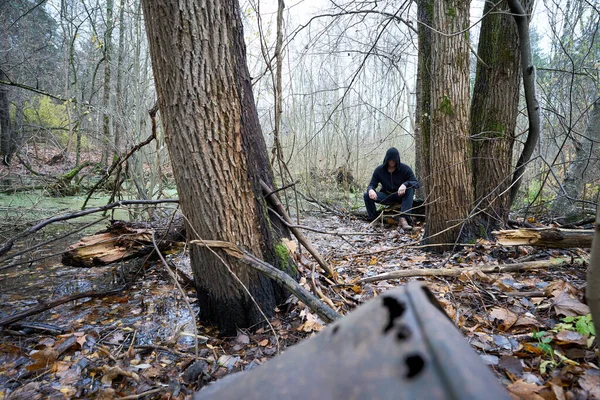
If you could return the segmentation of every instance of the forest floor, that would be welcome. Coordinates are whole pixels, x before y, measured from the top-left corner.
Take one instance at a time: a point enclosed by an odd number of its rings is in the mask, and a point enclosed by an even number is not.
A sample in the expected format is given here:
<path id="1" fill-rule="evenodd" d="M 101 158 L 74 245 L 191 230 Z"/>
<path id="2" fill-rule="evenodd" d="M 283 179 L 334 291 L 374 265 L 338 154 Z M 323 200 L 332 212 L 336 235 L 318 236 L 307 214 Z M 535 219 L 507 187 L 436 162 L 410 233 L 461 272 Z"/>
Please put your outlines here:
<path id="1" fill-rule="evenodd" d="M 185 294 L 193 304 L 196 293 L 189 284 L 180 293 L 161 262 L 141 260 L 86 269 L 62 266 L 57 256 L 43 261 L 2 270 L 0 265 L 0 323 L 13 314 L 41 307 L 57 299 L 83 292 L 103 293 L 129 285 L 115 293 L 73 300 L 4 326 L 0 332 L 0 399 L 83 398 L 114 399 L 189 399 L 199 388 L 232 372 L 254 368 L 296 343 L 323 330 L 325 325 L 313 312 L 294 298 L 278 308 L 269 328 L 240 330 L 235 337 L 218 337 L 215 329 L 199 323 L 196 337 L 190 311 L 183 300 Z M 342 315 L 369 299 L 410 280 L 424 280 L 469 342 L 515 399 L 600 399 L 600 376 L 597 348 L 591 347 L 593 329 L 584 300 L 586 265 L 575 261 L 589 255 L 583 250 L 561 251 L 538 250 L 531 247 L 505 248 L 485 240 L 441 256 L 426 252 L 418 245 L 424 230 L 419 225 L 411 232 L 398 231 L 395 226 L 371 225 L 359 219 L 318 213 L 305 215 L 299 223 L 328 233 L 306 232 L 307 236 L 338 274 L 341 286 L 332 286 L 329 280 L 314 270 L 317 263 L 304 251 L 294 253 L 303 286 L 311 291 L 311 277 Z M 519 273 L 481 273 L 467 268 L 551 259 L 570 256 L 573 262 L 566 266 L 541 268 Z M 441 268 L 461 270 L 453 277 L 415 277 L 359 283 L 359 279 L 399 270 L 421 272 Z M 180 270 L 190 272 L 187 254 L 174 252 L 168 256 L 169 262 Z M 352 232 L 348 235 L 332 235 L 331 232 Z"/>

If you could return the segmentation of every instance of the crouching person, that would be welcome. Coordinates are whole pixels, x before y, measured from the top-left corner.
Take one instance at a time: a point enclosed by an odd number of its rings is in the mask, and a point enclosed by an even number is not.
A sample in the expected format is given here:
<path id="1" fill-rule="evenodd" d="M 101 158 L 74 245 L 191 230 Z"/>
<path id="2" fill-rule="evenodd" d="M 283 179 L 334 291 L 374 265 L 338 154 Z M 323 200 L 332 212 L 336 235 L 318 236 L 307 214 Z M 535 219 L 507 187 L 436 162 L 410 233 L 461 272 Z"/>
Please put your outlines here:
<path id="1" fill-rule="evenodd" d="M 376 219 L 378 215 L 375 203 L 387 205 L 401 204 L 401 216 L 399 220 L 399 226 L 404 230 L 411 230 L 412 226 L 408 223 L 407 218 L 411 219 L 406 213 L 412 209 L 414 194 L 414 190 L 418 188 L 419 184 L 411 168 L 407 165 L 400 162 L 400 158 L 398 150 L 393 147 L 387 150 L 383 163 L 375 168 L 370 183 L 364 196 L 365 205 L 367 210 L 369 220 L 372 221 Z M 382 189 L 377 191 L 380 184 Z"/>

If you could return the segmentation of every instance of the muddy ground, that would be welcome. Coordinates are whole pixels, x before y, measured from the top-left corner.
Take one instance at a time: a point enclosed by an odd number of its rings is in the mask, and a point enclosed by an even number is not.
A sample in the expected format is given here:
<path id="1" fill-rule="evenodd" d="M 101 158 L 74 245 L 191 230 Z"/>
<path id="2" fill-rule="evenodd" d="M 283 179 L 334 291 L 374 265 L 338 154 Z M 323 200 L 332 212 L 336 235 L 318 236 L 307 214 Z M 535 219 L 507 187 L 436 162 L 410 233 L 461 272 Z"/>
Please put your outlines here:
<path id="1" fill-rule="evenodd" d="M 128 286 L 115 294 L 77 299 L 35 314 L 3 327 L 0 333 L 0 399 L 73 398 L 130 399 L 187 399 L 204 385 L 232 372 L 254 368 L 296 343 L 324 329 L 326 325 L 305 306 L 294 298 L 279 307 L 271 324 L 275 331 L 263 328 L 240 330 L 236 337 L 219 337 L 217 331 L 199 320 L 197 336 L 194 332 L 195 292 L 189 284 L 180 292 L 163 265 L 155 260 L 140 259 L 104 267 L 84 269 L 62 266 L 57 256 L 0 271 L 0 320 L 62 297 L 84 292 L 100 293 Z M 305 250 L 294 253 L 304 287 L 312 291 L 311 277 L 340 314 L 345 314 L 366 301 L 409 280 L 419 279 L 426 282 L 465 337 L 514 398 L 533 399 L 600 399 L 600 378 L 597 347 L 592 346 L 593 330 L 584 301 L 586 264 L 579 261 L 588 256 L 586 250 L 550 251 L 528 247 L 506 248 L 484 241 L 440 255 L 425 252 L 419 245 L 423 227 L 418 226 L 411 232 L 398 231 L 395 226 L 371 225 L 359 219 L 316 212 L 302 217 L 300 223 L 327 233 L 305 232 L 309 238 L 339 275 L 339 285 L 335 286 L 319 272 L 315 262 Z M 565 256 L 573 261 L 559 267 L 543 267 L 520 273 L 480 273 L 466 270 L 473 267 L 546 260 Z M 397 270 L 431 270 L 441 268 L 460 269 L 454 277 L 415 277 L 359 283 L 359 279 Z M 168 255 L 168 260 L 180 270 L 191 273 L 185 251 Z M 191 312 L 183 300 L 184 294 L 192 304 Z M 62 242 L 61 247 L 76 240 L 71 237 Z"/>

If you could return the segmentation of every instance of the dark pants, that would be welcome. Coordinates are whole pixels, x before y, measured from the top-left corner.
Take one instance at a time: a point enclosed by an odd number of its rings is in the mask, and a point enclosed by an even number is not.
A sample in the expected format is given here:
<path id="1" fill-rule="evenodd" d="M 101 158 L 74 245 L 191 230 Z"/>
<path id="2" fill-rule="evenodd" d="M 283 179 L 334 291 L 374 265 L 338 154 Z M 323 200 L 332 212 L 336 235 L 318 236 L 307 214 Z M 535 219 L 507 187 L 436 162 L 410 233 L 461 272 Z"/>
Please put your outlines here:
<path id="1" fill-rule="evenodd" d="M 369 197 L 368 192 L 364 193 L 364 200 L 369 219 L 374 220 L 378 215 L 375 202 L 376 203 L 387 205 L 401 204 L 401 213 L 405 213 L 412 209 L 413 205 L 414 192 L 414 188 L 407 188 L 405 194 L 401 197 L 397 193 L 389 194 L 382 192 L 377 192 L 377 200 L 371 200 Z M 405 215 L 405 216 L 410 222 L 410 217 Z"/>

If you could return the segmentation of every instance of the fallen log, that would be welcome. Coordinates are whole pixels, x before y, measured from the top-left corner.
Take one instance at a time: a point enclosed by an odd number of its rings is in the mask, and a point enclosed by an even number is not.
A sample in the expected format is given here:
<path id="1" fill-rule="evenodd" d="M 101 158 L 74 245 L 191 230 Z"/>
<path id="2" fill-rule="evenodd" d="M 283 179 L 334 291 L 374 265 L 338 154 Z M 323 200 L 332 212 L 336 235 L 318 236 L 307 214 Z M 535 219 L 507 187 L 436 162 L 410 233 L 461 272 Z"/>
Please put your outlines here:
<path id="1" fill-rule="evenodd" d="M 548 248 L 590 248 L 592 242 L 594 231 L 590 230 L 567 229 L 553 228 L 539 228 L 535 229 L 525 228 L 520 229 L 495 231 L 491 233 L 496 237 L 499 244 L 506 246 L 512 246 L 527 245 Z"/>
<path id="2" fill-rule="evenodd" d="M 154 249 L 152 238 L 153 231 L 158 239 L 158 246 L 161 251 L 167 249 L 175 244 L 185 240 L 185 233 L 182 217 L 177 217 L 172 222 L 168 220 L 154 221 L 149 223 L 117 221 L 112 221 L 108 229 L 91 236 L 85 237 L 78 242 L 68 247 L 61 260 L 64 265 L 79 267 L 89 267 L 105 265 L 150 254 Z"/>
<path id="3" fill-rule="evenodd" d="M 573 259 L 569 257 L 510 264 L 478 267 L 462 268 L 419 269 L 399 270 L 361 279 L 356 283 L 366 283 L 392 279 L 396 279 L 408 277 L 421 277 L 430 276 L 455 277 L 460 275 L 465 272 L 501 273 L 510 272 L 521 272 L 535 269 L 557 267 L 568 265 L 582 265 L 589 261 L 586 259 Z"/>

